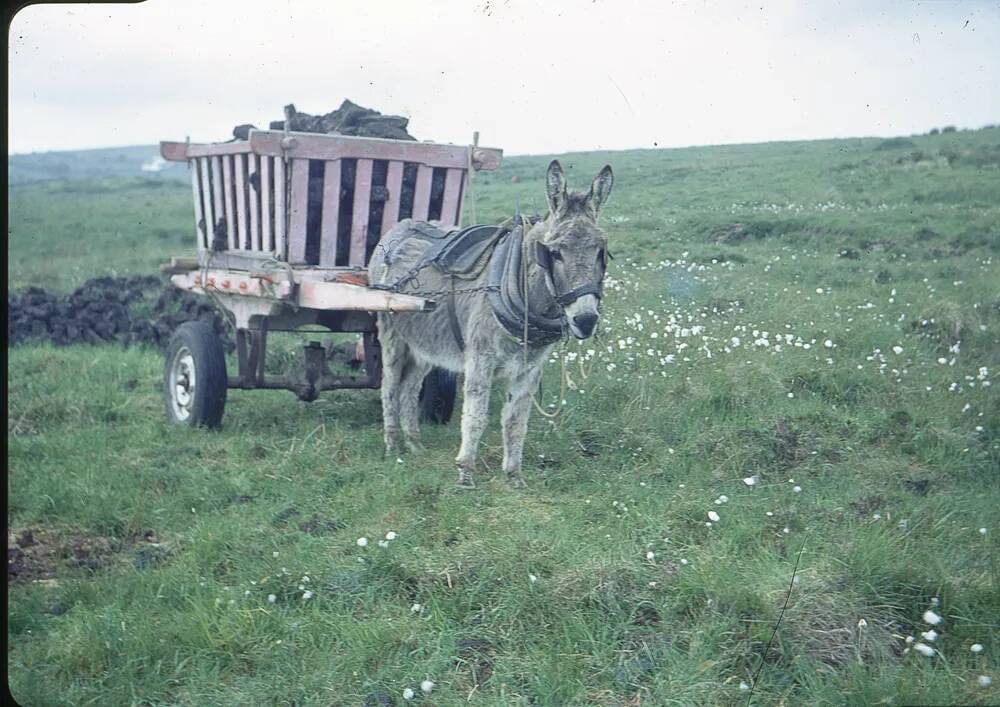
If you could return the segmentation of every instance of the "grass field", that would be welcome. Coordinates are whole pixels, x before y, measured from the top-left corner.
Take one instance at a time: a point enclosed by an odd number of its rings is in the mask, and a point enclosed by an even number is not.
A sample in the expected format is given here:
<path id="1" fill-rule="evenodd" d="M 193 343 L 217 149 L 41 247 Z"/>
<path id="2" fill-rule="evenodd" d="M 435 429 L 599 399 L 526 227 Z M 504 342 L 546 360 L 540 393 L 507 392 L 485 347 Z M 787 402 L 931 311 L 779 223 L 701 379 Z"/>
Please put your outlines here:
<path id="1" fill-rule="evenodd" d="M 744 703 L 763 659 L 752 700 L 759 705 L 1000 704 L 1000 335 L 1000 129 L 890 140 L 864 139 L 561 156 L 573 186 L 584 187 L 605 161 L 615 168 L 616 185 L 603 219 L 614 254 L 599 337 L 554 350 L 541 403 L 562 413 L 554 422 L 534 414 L 526 448 L 527 491 L 510 490 L 500 474 L 501 442 L 496 424 L 484 437 L 479 490 L 453 488 L 458 424 L 425 429 L 426 454 L 382 459 L 379 401 L 375 391 L 333 392 L 308 405 L 283 392 L 231 392 L 221 433 L 174 430 L 163 422 L 159 351 L 35 346 L 9 349 L 8 542 L 23 539 L 33 579 L 9 585 L 8 662 L 10 689 L 22 704 L 402 705 L 407 687 L 427 705 L 720 705 Z M 33 284 L 68 289 L 93 274 L 148 274 L 165 258 L 194 250 L 189 186 L 160 180 L 114 179 L 27 185 L 11 193 L 8 278 L 13 289 Z M 490 222 L 510 214 L 517 195 L 524 210 L 542 210 L 544 157 L 523 157 L 476 179 L 478 219 Z M 560 401 L 560 356 L 573 383 Z"/>

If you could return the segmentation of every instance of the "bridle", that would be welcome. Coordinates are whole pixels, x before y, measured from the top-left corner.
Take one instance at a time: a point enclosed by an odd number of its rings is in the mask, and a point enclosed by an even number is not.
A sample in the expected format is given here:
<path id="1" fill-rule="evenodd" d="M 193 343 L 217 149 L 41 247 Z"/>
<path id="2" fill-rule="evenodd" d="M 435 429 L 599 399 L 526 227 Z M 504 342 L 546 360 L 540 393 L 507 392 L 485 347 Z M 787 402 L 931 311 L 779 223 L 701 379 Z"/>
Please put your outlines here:
<path id="1" fill-rule="evenodd" d="M 535 241 L 535 261 L 548 278 L 555 301 L 564 308 L 583 296 L 588 295 L 593 295 L 600 301 L 603 296 L 603 280 L 607 266 L 607 261 L 610 255 L 606 248 L 602 248 L 599 255 L 600 267 L 600 277 L 595 281 L 589 282 L 567 291 L 560 292 L 554 268 L 554 262 L 561 258 L 559 251 L 548 247 L 540 241 Z"/>

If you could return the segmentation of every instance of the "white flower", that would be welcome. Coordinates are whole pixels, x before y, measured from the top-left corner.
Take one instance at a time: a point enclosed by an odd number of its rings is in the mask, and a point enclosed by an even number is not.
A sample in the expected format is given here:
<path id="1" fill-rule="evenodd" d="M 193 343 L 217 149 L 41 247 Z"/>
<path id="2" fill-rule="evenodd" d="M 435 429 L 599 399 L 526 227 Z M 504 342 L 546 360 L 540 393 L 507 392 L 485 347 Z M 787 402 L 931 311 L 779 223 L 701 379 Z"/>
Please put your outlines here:
<path id="1" fill-rule="evenodd" d="M 743 483 L 748 486 L 754 486 L 759 481 L 759 477 L 756 475 L 751 476 L 743 478 Z"/>
<path id="2" fill-rule="evenodd" d="M 906 637 L 905 641 L 907 645 L 912 644 L 915 638 L 911 635 Z"/>
<path id="3" fill-rule="evenodd" d="M 984 648 L 982 644 L 978 643 L 974 644 L 970 647 L 970 651 L 977 654 L 983 652 Z"/>
<path id="4" fill-rule="evenodd" d="M 938 597 L 933 597 L 932 596 L 931 601 L 932 606 L 936 607 L 939 606 L 940 601 Z"/>
<path id="5" fill-rule="evenodd" d="M 708 517 L 711 521 L 716 522 L 720 521 L 720 516 L 714 511 L 709 511 L 708 513 Z"/>
<path id="6" fill-rule="evenodd" d="M 746 691 L 750 689 L 750 685 L 743 681 L 741 681 L 739 685 L 739 689 L 742 691 Z"/>
<path id="7" fill-rule="evenodd" d="M 303 593 L 302 598 L 303 600 L 307 600 L 311 599 L 314 595 L 313 591 L 308 590 Z"/>
<path id="8" fill-rule="evenodd" d="M 934 655 L 935 651 L 936 650 L 931 647 L 919 642 L 914 644 L 913 648 L 918 652 L 927 657 L 930 657 Z"/>
<path id="9" fill-rule="evenodd" d="M 858 628 L 864 628 L 868 626 L 867 621 L 863 618 L 858 621 Z"/>
<path id="10" fill-rule="evenodd" d="M 422 605 L 418 603 L 414 603 L 411 607 L 411 612 L 415 613 L 419 613 L 422 609 Z"/>
<path id="11" fill-rule="evenodd" d="M 278 597 L 274 594 L 269 594 L 267 598 L 268 602 L 272 604 L 276 603 Z"/>
<path id="12" fill-rule="evenodd" d="M 274 551 L 273 550 L 272 555 L 273 558 L 277 558 L 279 556 L 279 552 L 278 551 Z"/>
<path id="13" fill-rule="evenodd" d="M 931 629 L 931 630 L 921 633 L 922 638 L 930 642 L 935 642 L 939 634 L 935 630 Z"/>
<path id="14" fill-rule="evenodd" d="M 924 622 L 933 625 L 939 625 L 943 620 L 940 616 L 931 610 L 924 611 L 923 618 Z"/>
<path id="15" fill-rule="evenodd" d="M 689 562 L 687 559 L 682 558 L 680 561 L 681 566 L 682 565 L 686 565 L 690 563 Z"/>
<path id="16" fill-rule="evenodd" d="M 432 692 L 435 686 L 434 682 L 430 680 L 425 680 L 421 682 L 421 689 L 424 693 L 428 693 L 428 694 Z"/>
<path id="17" fill-rule="evenodd" d="M 898 355 L 903 353 L 904 350 L 903 347 L 897 345 L 892 347 L 892 349 L 894 353 Z"/>
<path id="18" fill-rule="evenodd" d="M 366 547 L 368 544 L 368 539 L 365 537 L 361 537 L 356 540 L 356 542 L 357 546 L 362 547 Z"/>
<path id="19" fill-rule="evenodd" d="M 729 499 L 726 495 L 721 495 L 717 500 L 718 502 L 723 503 L 727 503 Z"/>
<path id="20" fill-rule="evenodd" d="M 378 543 L 379 547 L 383 548 L 387 548 L 389 546 L 389 542 L 385 540 L 379 540 Z"/>
<path id="21" fill-rule="evenodd" d="M 529 580 L 531 583 L 535 583 L 537 581 L 537 577 L 533 574 L 529 574 L 528 576 Z"/>
<path id="22" fill-rule="evenodd" d="M 985 536 L 987 533 L 987 528 L 983 527 L 981 527 L 978 532 L 980 534 Z"/>
<path id="23" fill-rule="evenodd" d="M 980 675 L 977 680 L 978 684 L 982 687 L 989 687 L 992 683 L 992 678 L 985 675 Z"/>
<path id="24" fill-rule="evenodd" d="M 408 701 L 413 699 L 415 695 L 415 691 L 410 688 L 403 689 L 403 698 Z"/>
<path id="25" fill-rule="evenodd" d="M 646 555 L 646 559 L 651 561 L 655 559 L 655 553 L 652 551 L 647 551 Z"/>
<path id="26" fill-rule="evenodd" d="M 797 493 L 801 493 L 802 489 L 801 486 L 796 485 L 796 486 L 793 487 L 793 492 Z"/>
<path id="27" fill-rule="evenodd" d="M 385 536 L 385 539 L 389 541 L 393 540 L 397 538 L 397 533 L 393 531 L 388 531 Z"/>
<path id="28" fill-rule="evenodd" d="M 832 340 L 831 339 L 827 339 L 826 341 L 825 339 L 824 346 L 827 348 L 833 348 L 834 344 Z"/>

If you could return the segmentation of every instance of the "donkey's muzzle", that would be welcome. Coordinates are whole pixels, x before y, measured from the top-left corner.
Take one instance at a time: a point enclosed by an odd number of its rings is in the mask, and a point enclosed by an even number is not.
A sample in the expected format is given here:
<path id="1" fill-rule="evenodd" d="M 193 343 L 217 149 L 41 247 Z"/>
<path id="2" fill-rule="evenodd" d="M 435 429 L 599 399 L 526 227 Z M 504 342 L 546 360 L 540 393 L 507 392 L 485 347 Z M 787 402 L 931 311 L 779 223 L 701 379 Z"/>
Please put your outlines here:
<path id="1" fill-rule="evenodd" d="M 592 335 L 598 320 L 597 314 L 587 312 L 574 316 L 572 320 L 577 331 L 582 335 L 578 338 L 587 338 Z"/>

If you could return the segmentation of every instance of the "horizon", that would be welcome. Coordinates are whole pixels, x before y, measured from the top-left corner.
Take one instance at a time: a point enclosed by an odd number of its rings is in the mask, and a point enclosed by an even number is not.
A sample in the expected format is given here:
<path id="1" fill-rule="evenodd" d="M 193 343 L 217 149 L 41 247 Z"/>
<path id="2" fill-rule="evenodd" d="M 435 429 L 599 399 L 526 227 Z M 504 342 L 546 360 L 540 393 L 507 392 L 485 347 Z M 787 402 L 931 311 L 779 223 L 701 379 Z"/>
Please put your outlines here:
<path id="1" fill-rule="evenodd" d="M 412 135 L 442 143 L 466 144 L 478 129 L 482 144 L 505 148 L 510 156 L 913 135 L 946 125 L 972 130 L 1000 119 L 1000 63 L 991 60 L 1000 37 L 1000 5 L 992 0 L 961 2 L 890 2 L 874 7 L 862 0 L 827 4 L 782 0 L 740 6 L 705 2 L 653 7 L 634 0 L 582 4 L 556 0 L 538 9 L 525 0 L 491 0 L 470 4 L 455 0 L 439 0 L 432 11 L 403 2 L 299 2 L 291 9 L 224 1 L 205 6 L 190 0 L 149 0 L 133 5 L 29 5 L 17 13 L 10 24 L 8 155 L 145 145 L 189 135 L 194 143 L 229 140 L 233 125 L 282 119 L 282 106 L 290 102 L 311 115 L 326 113 L 346 98 L 384 113 L 408 116 Z"/>

